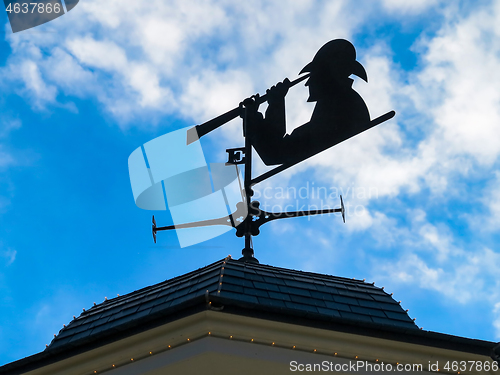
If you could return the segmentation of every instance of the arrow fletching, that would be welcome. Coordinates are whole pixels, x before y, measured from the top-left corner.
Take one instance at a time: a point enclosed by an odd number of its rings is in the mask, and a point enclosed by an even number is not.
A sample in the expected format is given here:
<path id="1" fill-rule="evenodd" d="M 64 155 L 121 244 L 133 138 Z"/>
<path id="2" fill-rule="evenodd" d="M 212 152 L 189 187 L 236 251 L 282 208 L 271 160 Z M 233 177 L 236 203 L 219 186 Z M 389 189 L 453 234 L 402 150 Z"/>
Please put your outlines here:
<path id="1" fill-rule="evenodd" d="M 343 195 L 340 195 L 341 207 L 341 213 L 342 215 L 343 221 L 345 224 L 345 210 L 343 201 L 342 196 Z"/>
<path id="2" fill-rule="evenodd" d="M 157 228 L 155 218 L 153 214 L 152 219 L 152 233 L 154 241 L 155 244 L 156 242 L 156 234 Z"/>

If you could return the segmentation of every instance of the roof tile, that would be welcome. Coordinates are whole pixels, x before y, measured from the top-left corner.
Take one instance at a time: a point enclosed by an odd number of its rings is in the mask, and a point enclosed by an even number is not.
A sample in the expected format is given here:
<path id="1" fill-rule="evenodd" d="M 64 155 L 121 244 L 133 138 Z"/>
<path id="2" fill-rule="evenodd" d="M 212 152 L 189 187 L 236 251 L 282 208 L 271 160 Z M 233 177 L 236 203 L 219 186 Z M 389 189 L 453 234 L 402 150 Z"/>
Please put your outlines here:
<path id="1" fill-rule="evenodd" d="M 263 282 L 254 281 L 253 283 L 255 287 L 255 288 L 262 289 L 270 291 L 274 291 L 279 292 L 280 290 L 278 286 L 274 284 L 270 284 Z"/>
<path id="2" fill-rule="evenodd" d="M 252 303 L 258 304 L 258 300 L 256 296 L 249 295 L 245 294 L 229 292 L 230 291 L 221 291 L 220 296 L 222 297 L 234 299 L 234 300 Z"/>

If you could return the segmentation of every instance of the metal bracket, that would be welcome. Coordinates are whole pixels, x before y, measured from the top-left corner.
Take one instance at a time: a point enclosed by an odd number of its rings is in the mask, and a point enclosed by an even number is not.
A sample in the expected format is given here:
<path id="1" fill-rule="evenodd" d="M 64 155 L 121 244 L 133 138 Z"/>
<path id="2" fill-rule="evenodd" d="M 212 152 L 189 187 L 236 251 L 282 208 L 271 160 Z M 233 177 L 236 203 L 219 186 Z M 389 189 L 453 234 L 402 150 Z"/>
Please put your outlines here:
<path id="1" fill-rule="evenodd" d="M 250 232 L 252 236 L 257 236 L 260 232 L 260 226 L 272 220 L 296 217 L 309 216 L 333 213 L 338 212 L 342 214 L 343 221 L 345 224 L 345 210 L 342 197 L 340 195 L 341 208 L 303 211 L 294 211 L 274 213 L 268 212 L 260 209 L 260 202 L 256 201 L 252 201 L 250 207 L 250 211 L 244 222 L 249 221 Z M 236 234 L 239 238 L 245 235 L 245 226 L 238 226 L 236 229 Z"/>
<path id="2" fill-rule="evenodd" d="M 244 164 L 245 162 L 245 147 L 242 147 L 238 148 L 226 149 L 226 151 L 228 155 L 228 160 L 225 165 L 235 165 Z"/>
<path id="3" fill-rule="evenodd" d="M 260 235 L 260 226 L 272 220 L 296 217 L 309 216 L 333 213 L 338 212 L 342 214 L 343 221 L 345 224 L 345 208 L 343 202 L 342 196 L 340 196 L 341 207 L 334 209 L 313 210 L 305 211 L 294 211 L 274 213 L 268 212 L 260 209 L 260 202 L 256 201 L 251 201 L 249 210 L 247 213 L 243 202 L 238 203 L 236 211 L 230 217 L 228 216 L 215 219 L 201 221 L 189 223 L 173 225 L 161 227 L 157 227 L 155 219 L 153 214 L 152 221 L 152 228 L 153 238 L 156 244 L 156 233 L 159 231 L 199 227 L 215 225 L 226 225 L 235 228 L 237 237 L 242 237 L 249 232 L 252 236 Z M 242 221 L 238 221 L 238 218 L 244 218 Z"/>

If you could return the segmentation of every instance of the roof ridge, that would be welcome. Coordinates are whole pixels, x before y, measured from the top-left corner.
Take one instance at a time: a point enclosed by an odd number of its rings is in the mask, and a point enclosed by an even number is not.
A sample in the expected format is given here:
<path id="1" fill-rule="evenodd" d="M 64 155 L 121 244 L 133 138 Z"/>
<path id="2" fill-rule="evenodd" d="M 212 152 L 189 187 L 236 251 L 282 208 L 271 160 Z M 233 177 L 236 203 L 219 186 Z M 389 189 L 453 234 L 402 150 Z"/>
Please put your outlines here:
<path id="1" fill-rule="evenodd" d="M 182 275 L 176 276 L 172 278 L 164 280 L 158 283 L 147 286 L 142 288 L 110 299 L 106 299 L 102 302 L 98 303 L 82 313 L 76 319 L 87 317 L 100 312 L 103 307 L 110 307 L 122 301 L 126 300 L 128 301 L 135 296 L 139 298 L 142 293 L 147 292 L 151 292 L 155 289 L 160 289 L 167 284 L 173 284 L 179 281 L 184 280 L 199 274 L 201 270 L 207 270 L 216 266 L 217 266 L 222 262 L 229 258 L 224 258 L 215 262 Z"/>
<path id="2" fill-rule="evenodd" d="M 226 263 L 227 260 L 231 259 L 228 255 L 223 261 L 219 276 L 217 292 L 217 295 L 219 295 L 221 291 L 222 287 L 222 279 L 224 275 L 224 271 Z"/>
<path id="3" fill-rule="evenodd" d="M 282 272 L 289 273 L 294 273 L 305 274 L 313 276 L 317 278 L 324 279 L 334 279 L 340 281 L 345 281 L 351 283 L 355 283 L 364 285 L 369 286 L 374 286 L 374 283 L 366 283 L 365 279 L 361 280 L 360 279 L 338 276 L 327 274 L 323 274 L 315 272 L 278 267 L 270 265 L 244 262 L 245 267 L 254 268 L 261 268 L 263 267 Z M 242 262 L 234 259 L 230 259 L 232 263 L 237 264 L 241 264 Z M 382 289 L 377 287 L 375 288 Z"/>
<path id="4" fill-rule="evenodd" d="M 368 283 L 364 280 L 358 279 L 319 273 L 310 271 L 299 270 L 280 267 L 259 263 L 254 263 L 244 262 L 227 256 L 227 257 L 216 261 L 205 266 L 189 272 L 142 288 L 104 301 L 96 304 L 89 309 L 81 313 L 75 320 L 88 317 L 101 312 L 105 308 L 110 308 L 122 302 L 129 302 L 131 299 L 140 298 L 146 293 L 153 293 L 157 290 L 159 291 L 168 284 L 172 285 L 195 276 L 199 275 L 201 271 L 207 271 L 222 266 L 219 278 L 218 285 L 217 295 L 220 294 L 222 286 L 222 278 L 224 274 L 224 265 L 229 264 L 236 265 L 248 269 L 262 269 L 283 274 L 313 278 L 324 281 L 324 280 L 357 285 L 372 289 L 383 290 L 383 288 L 374 286 L 374 283 Z"/>

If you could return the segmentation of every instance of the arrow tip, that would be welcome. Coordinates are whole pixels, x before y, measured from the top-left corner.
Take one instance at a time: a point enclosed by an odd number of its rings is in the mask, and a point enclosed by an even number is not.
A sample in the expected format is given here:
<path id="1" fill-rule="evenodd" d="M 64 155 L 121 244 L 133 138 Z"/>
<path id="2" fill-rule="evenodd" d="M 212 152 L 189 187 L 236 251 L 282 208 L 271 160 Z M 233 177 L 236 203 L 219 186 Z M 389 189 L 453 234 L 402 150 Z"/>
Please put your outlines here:
<path id="1" fill-rule="evenodd" d="M 345 210 L 343 201 L 342 196 L 343 195 L 340 195 L 341 207 L 341 213 L 342 215 L 343 221 L 345 224 Z"/>

